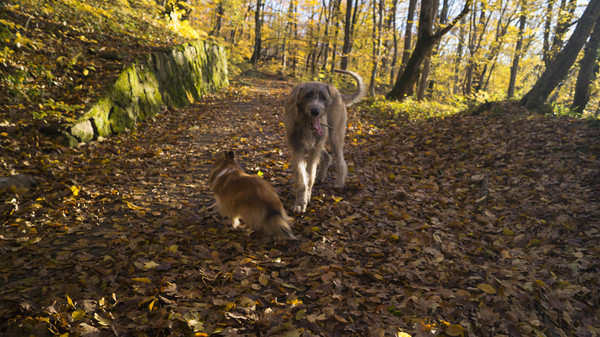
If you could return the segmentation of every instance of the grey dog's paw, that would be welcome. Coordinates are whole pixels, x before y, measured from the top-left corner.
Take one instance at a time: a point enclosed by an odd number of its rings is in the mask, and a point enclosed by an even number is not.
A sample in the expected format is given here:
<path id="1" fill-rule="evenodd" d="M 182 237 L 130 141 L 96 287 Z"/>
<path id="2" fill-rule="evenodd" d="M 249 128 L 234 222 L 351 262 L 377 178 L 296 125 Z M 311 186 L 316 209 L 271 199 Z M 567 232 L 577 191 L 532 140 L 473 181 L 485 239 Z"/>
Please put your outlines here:
<path id="1" fill-rule="evenodd" d="M 293 212 L 291 213 L 297 214 L 304 213 L 306 209 L 307 204 L 303 204 L 295 203 L 291 210 Z"/>

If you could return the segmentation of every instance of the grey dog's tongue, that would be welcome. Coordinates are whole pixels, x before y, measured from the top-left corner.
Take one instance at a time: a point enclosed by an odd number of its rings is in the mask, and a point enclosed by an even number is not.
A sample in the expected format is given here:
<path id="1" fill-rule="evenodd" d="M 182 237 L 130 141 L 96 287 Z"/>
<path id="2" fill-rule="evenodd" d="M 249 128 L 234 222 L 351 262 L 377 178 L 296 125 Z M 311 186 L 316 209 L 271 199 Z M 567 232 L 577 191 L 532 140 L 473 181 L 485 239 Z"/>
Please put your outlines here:
<path id="1" fill-rule="evenodd" d="M 323 135 L 323 129 L 321 127 L 320 119 L 318 118 L 312 118 L 313 127 L 315 128 L 319 136 Z"/>

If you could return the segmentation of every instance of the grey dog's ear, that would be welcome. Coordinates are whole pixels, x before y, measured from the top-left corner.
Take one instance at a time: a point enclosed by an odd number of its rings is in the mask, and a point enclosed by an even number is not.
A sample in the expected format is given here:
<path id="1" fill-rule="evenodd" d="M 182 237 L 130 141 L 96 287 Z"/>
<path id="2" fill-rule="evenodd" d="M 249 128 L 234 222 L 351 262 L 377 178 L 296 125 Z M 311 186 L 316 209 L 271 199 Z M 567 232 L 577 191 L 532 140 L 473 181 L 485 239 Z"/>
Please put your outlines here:
<path id="1" fill-rule="evenodd" d="M 224 154 L 226 154 L 226 158 L 232 160 L 234 160 L 234 152 L 232 151 L 228 151 Z"/>
<path id="2" fill-rule="evenodd" d="M 296 91 L 293 98 L 289 98 L 292 99 L 296 103 L 296 107 L 299 112 L 302 108 L 302 102 L 300 98 L 302 89 L 298 89 L 300 90 L 296 90 Z"/>

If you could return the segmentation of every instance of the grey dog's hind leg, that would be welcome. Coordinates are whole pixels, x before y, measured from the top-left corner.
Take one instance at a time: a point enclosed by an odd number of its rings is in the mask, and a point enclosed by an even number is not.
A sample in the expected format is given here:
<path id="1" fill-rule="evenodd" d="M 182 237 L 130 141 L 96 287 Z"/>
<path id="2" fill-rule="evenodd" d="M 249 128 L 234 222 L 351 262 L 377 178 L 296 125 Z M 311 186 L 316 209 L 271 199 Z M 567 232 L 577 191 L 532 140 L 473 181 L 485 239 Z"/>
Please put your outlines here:
<path id="1" fill-rule="evenodd" d="M 328 152 L 324 149 L 321 154 L 321 159 L 319 164 L 317 176 L 316 181 L 321 182 L 327 177 L 328 171 L 329 166 L 331 165 L 332 159 Z"/>
<path id="2" fill-rule="evenodd" d="M 334 185 L 336 188 L 340 188 L 344 187 L 347 176 L 347 165 L 344 159 L 343 150 L 343 142 L 345 134 L 344 132 L 339 132 L 337 129 L 336 132 L 332 132 L 330 135 L 330 145 L 332 149 L 333 153 L 335 157 L 336 175 L 336 179 Z"/>

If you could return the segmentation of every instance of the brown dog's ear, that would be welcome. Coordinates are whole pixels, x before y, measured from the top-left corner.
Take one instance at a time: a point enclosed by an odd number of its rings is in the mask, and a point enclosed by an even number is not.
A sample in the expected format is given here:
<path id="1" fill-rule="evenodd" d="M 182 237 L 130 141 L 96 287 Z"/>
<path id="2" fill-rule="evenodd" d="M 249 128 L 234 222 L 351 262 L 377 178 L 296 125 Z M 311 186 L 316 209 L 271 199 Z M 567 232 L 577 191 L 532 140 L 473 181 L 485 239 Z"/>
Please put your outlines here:
<path id="1" fill-rule="evenodd" d="M 226 154 L 226 158 L 232 160 L 234 160 L 234 152 L 232 151 L 227 151 Z"/>

